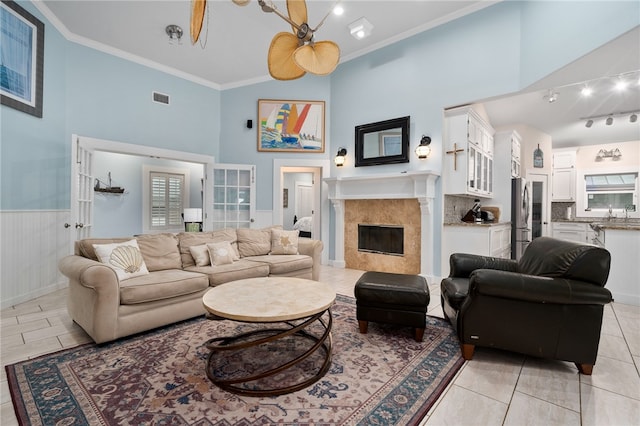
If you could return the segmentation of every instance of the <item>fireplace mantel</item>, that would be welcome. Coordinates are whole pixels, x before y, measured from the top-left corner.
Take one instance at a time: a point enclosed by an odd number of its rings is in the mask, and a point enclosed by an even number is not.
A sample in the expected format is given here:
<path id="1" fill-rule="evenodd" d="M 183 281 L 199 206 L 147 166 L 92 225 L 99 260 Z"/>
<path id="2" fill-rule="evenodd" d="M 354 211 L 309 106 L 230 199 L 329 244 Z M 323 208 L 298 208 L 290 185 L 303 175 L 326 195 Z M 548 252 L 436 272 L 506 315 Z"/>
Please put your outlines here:
<path id="1" fill-rule="evenodd" d="M 431 171 L 408 171 L 400 173 L 367 175 L 340 177 L 333 177 L 322 179 L 328 186 L 328 196 L 335 210 L 335 255 L 334 266 L 345 267 L 344 254 L 344 200 L 389 199 L 416 199 L 420 202 L 421 216 L 421 274 L 429 277 L 433 277 L 434 229 L 432 207 L 435 194 L 435 183 L 439 175 Z"/>
<path id="2" fill-rule="evenodd" d="M 333 200 L 358 199 L 398 199 L 411 198 L 424 199 L 425 202 L 434 197 L 435 187 L 435 181 L 440 176 L 430 171 L 409 171 L 401 173 L 324 178 L 324 181 L 328 184 L 329 190 L 328 199 Z"/>

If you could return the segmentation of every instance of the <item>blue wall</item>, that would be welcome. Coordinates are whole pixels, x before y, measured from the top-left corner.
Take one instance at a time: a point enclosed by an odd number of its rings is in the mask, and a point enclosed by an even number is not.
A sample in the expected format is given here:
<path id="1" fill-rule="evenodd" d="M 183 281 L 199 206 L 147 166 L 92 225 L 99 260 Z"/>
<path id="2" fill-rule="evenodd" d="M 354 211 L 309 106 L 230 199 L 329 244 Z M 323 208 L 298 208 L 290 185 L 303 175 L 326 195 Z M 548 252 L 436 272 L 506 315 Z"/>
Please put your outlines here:
<path id="1" fill-rule="evenodd" d="M 45 23 L 45 49 L 43 103 L 43 118 L 39 119 L 4 106 L 0 110 L 1 117 L 0 210 L 30 210 L 69 209 L 70 195 L 71 135 L 75 134 L 116 141 L 216 156 L 219 151 L 220 119 L 220 92 L 108 54 L 67 41 L 30 2 L 18 1 L 20 5 Z M 171 104 L 167 106 L 151 102 L 152 90 L 170 95 Z"/>
<path id="2" fill-rule="evenodd" d="M 0 210 L 69 209 L 71 133 L 80 135 L 215 156 L 218 162 L 257 165 L 257 209 L 272 210 L 273 159 L 330 159 L 341 145 L 349 150 L 346 167 L 332 169 L 332 176 L 398 172 L 408 169 L 441 170 L 442 113 L 444 108 L 517 91 L 523 88 L 640 24 L 640 1 L 530 1 L 505 1 L 340 65 L 330 77 L 307 76 L 291 82 L 272 81 L 220 92 L 65 40 L 29 1 L 18 2 L 45 23 L 44 117 L 40 119 L 1 106 Z M 270 98 L 326 101 L 326 151 L 319 154 L 257 153 L 257 100 Z M 416 147 L 422 133 L 432 136 L 432 156 L 426 161 L 417 161 L 413 156 L 408 164 L 353 168 L 353 138 L 356 125 L 405 115 L 411 115 L 411 151 Z M 156 105 L 149 100 L 153 90 L 171 95 L 171 106 Z M 440 215 L 441 189 L 438 184 L 435 213 Z M 246 129 L 246 119 L 254 119 L 254 129 Z M 441 237 L 436 234 L 436 247 Z"/>

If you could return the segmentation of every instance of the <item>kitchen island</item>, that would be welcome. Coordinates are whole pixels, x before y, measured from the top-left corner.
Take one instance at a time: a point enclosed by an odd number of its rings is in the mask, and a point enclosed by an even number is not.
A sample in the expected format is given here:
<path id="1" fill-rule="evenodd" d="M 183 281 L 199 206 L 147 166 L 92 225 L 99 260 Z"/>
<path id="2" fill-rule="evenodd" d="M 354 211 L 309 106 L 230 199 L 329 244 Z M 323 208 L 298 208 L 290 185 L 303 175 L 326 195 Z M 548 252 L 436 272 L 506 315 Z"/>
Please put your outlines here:
<path id="1" fill-rule="evenodd" d="M 598 242 L 606 248 L 611 254 L 611 266 L 606 288 L 612 292 L 615 302 L 640 306 L 640 264 L 640 223 L 634 222 L 611 221 L 609 222 L 597 222 L 592 225 L 596 233 Z"/>

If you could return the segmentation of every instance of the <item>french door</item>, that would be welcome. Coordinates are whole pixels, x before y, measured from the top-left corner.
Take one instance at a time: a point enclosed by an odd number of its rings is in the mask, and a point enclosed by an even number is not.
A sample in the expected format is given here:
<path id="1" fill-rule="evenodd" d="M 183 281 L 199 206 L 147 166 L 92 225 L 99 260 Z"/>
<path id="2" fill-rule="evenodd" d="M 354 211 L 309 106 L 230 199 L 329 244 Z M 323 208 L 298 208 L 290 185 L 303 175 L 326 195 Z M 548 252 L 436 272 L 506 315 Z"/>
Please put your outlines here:
<path id="1" fill-rule="evenodd" d="M 64 226 L 75 227 L 75 238 L 72 239 L 72 244 L 76 240 L 90 237 L 92 224 L 93 212 L 94 192 L 93 190 L 94 178 L 92 174 L 92 164 L 94 151 L 81 144 L 79 137 L 74 135 L 75 140 L 72 144 L 72 170 L 71 207 L 72 205 L 71 223 Z"/>
<path id="2" fill-rule="evenodd" d="M 255 165 L 223 164 L 214 164 L 213 195 L 213 229 L 234 228 L 251 228 L 255 220 L 255 202 L 256 198 L 255 191 Z"/>

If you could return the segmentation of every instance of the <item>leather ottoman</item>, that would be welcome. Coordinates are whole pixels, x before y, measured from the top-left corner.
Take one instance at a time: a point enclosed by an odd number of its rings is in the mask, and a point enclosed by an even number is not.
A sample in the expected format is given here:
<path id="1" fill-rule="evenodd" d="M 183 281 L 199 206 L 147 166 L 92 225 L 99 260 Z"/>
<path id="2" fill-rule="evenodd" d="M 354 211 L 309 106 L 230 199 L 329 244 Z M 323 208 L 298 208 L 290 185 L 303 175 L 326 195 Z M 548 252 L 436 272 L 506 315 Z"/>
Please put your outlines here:
<path id="1" fill-rule="evenodd" d="M 377 272 L 365 272 L 357 282 L 354 289 L 357 309 L 356 314 L 361 333 L 366 333 L 369 321 L 409 326 L 415 328 L 415 340 L 421 343 L 426 325 L 426 313 L 430 298 L 428 284 L 424 277 L 417 275 Z"/>

